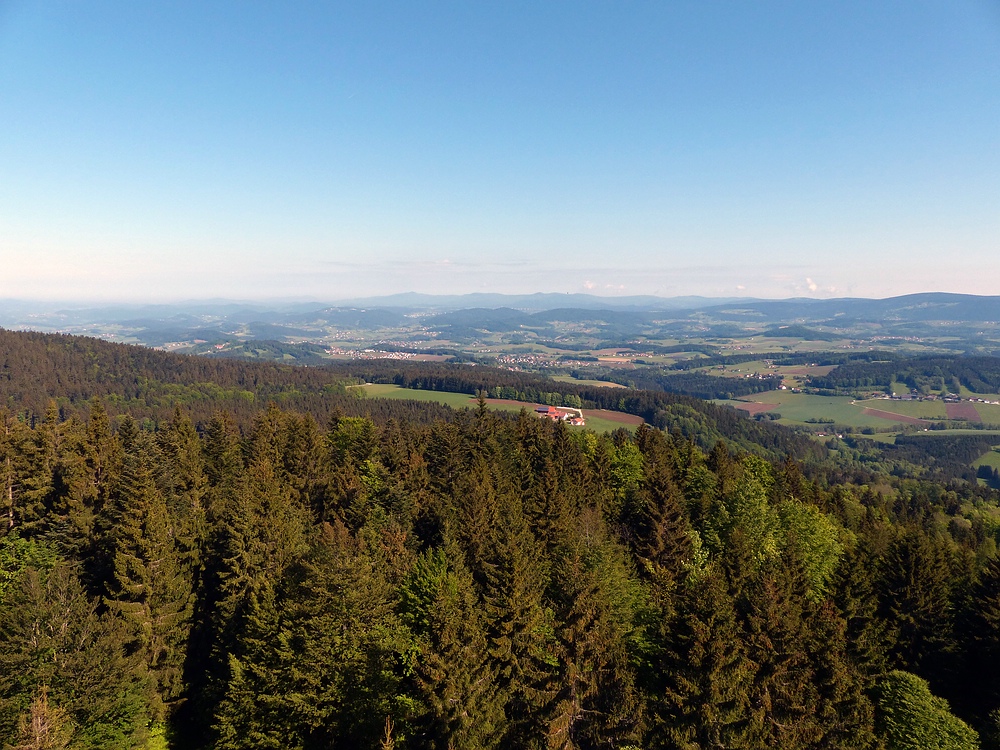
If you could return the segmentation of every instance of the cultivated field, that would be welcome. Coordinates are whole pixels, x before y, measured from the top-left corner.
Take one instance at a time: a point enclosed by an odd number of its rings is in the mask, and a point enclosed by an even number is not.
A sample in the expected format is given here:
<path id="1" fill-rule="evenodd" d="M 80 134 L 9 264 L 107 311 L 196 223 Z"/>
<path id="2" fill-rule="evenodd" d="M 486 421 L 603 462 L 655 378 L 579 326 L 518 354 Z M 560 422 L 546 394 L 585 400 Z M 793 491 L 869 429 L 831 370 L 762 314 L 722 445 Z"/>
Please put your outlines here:
<path id="1" fill-rule="evenodd" d="M 965 420 L 971 423 L 980 423 L 983 421 L 978 413 L 976 405 L 969 402 L 961 402 L 957 403 L 947 403 L 945 406 L 948 418 L 954 420 Z"/>
<path id="2" fill-rule="evenodd" d="M 366 396 L 374 398 L 389 398 L 441 403 L 454 408 L 476 408 L 477 399 L 466 394 L 441 391 L 410 389 L 390 384 L 367 384 L 359 387 L 363 388 Z M 644 421 L 636 416 L 614 411 L 583 409 L 586 422 L 585 428 L 571 427 L 571 429 L 588 429 L 598 432 L 610 432 L 622 427 L 633 430 Z M 492 408 L 516 413 L 523 409 L 533 411 L 537 404 L 501 399 L 487 399 L 487 404 Z"/>
<path id="3" fill-rule="evenodd" d="M 606 381 L 586 379 L 577 379 L 567 375 L 555 375 L 550 379 L 560 382 L 589 386 L 623 388 L 628 387 L 621 384 Z"/>
<path id="4" fill-rule="evenodd" d="M 859 406 L 873 410 L 893 413 L 907 417 L 928 420 L 945 420 L 947 416 L 944 403 L 940 401 L 905 401 L 886 399 L 871 399 L 856 402 Z"/>
<path id="5" fill-rule="evenodd" d="M 920 426 L 925 426 L 931 423 L 928 420 L 906 416 L 896 413 L 867 407 L 863 409 L 863 414 L 887 420 L 900 422 L 904 424 L 908 424 Z"/>

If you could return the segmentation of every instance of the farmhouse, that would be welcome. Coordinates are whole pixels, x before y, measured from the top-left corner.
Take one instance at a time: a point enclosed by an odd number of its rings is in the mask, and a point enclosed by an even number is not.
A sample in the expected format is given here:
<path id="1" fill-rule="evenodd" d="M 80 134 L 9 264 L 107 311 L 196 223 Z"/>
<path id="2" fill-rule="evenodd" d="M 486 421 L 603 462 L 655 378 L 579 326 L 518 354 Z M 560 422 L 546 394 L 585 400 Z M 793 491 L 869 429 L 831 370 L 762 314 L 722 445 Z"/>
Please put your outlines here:
<path id="1" fill-rule="evenodd" d="M 569 408 L 559 408 L 552 406 L 538 406 L 535 410 L 540 417 L 550 419 L 554 421 L 564 421 L 572 425 L 581 426 L 585 426 L 585 420 L 581 410 Z"/>

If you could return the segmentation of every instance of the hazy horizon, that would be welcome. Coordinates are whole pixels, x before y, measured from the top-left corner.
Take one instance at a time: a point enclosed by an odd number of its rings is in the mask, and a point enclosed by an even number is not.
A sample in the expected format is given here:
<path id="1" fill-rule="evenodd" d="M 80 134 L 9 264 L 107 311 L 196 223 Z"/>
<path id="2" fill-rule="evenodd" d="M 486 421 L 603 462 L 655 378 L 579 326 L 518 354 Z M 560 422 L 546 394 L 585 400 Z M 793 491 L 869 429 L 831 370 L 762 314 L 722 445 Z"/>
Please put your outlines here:
<path id="1" fill-rule="evenodd" d="M 840 295 L 820 297 L 812 295 L 792 295 L 777 297 L 742 295 L 688 295 L 604 294 L 587 291 L 575 292 L 538 291 L 508 293 L 479 291 L 456 293 L 425 293 L 411 291 L 344 297 L 295 296 L 251 297 L 182 297 L 157 299 L 103 298 L 56 298 L 0 297 L 0 306 L 22 306 L 28 311 L 34 309 L 51 311 L 57 308 L 78 309 L 204 306 L 241 305 L 267 307 L 318 305 L 337 305 L 414 296 L 426 297 L 430 300 L 479 296 L 508 297 L 513 299 L 538 296 L 564 296 L 579 295 L 601 300 L 657 299 L 666 301 L 691 299 L 760 301 L 825 300 L 851 299 L 877 301 L 917 295 L 936 294 L 999 298 L 1000 295 L 974 295 L 960 292 L 938 291 L 926 291 L 883 296 Z"/>

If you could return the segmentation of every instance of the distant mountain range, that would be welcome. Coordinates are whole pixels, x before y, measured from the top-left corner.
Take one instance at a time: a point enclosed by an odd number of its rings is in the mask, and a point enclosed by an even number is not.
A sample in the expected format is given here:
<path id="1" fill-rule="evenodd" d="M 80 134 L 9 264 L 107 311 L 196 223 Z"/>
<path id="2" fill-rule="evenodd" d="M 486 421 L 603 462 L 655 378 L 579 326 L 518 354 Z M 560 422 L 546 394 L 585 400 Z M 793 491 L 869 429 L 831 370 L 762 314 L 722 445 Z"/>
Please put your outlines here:
<path id="1" fill-rule="evenodd" d="M 433 295 L 414 293 L 404 293 L 392 295 L 344 300 L 339 302 L 336 306 L 452 310 L 475 308 L 513 308 L 526 311 L 541 311 L 562 308 L 577 308 L 593 310 L 614 309 L 639 310 L 690 310 L 745 300 L 749 298 L 712 298 L 697 296 L 669 297 L 639 296 L 604 297 L 595 295 L 571 293 L 537 293 L 525 295 L 516 295 L 485 293 L 475 293 L 460 295 Z"/>
<path id="2" fill-rule="evenodd" d="M 1000 297 L 927 292 L 884 299 L 851 298 L 766 300 L 749 298 L 661 297 L 646 296 L 606 297 L 583 294 L 504 295 L 500 294 L 430 295 L 411 293 L 341 301 L 334 304 L 311 302 L 251 302 L 213 300 L 151 305 L 62 306 L 55 304 L 0 300 L 0 327 L 78 333 L 159 346 L 182 341 L 272 340 L 292 342 L 328 340 L 332 331 L 415 331 L 419 328 L 419 338 L 469 342 L 483 334 L 530 332 L 543 338 L 561 331 L 587 329 L 608 340 L 626 337 L 736 337 L 751 332 L 819 340 L 854 330 L 878 327 L 880 336 L 924 336 L 930 328 L 953 327 L 968 342 L 987 330 L 992 338 L 1000 320 Z"/>

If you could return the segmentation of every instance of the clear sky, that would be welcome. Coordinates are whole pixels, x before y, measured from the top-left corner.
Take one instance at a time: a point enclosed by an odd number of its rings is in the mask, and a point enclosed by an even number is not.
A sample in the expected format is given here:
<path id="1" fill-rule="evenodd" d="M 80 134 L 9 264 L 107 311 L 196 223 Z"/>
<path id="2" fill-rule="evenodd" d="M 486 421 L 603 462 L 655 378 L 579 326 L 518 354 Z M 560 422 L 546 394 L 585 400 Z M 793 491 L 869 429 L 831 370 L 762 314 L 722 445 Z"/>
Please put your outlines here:
<path id="1" fill-rule="evenodd" d="M 0 297 L 143 300 L 293 297 L 331 299 L 411 290 L 434 293 L 543 291 L 710 296 L 884 296 L 925 290 L 1000 294 L 1000 0 L 589 2 L 212 2 L 0 0 Z"/>

